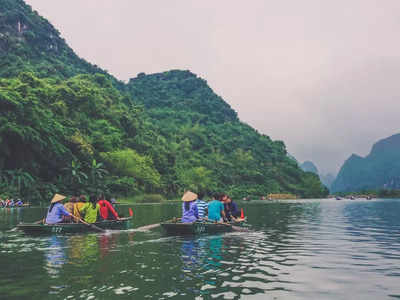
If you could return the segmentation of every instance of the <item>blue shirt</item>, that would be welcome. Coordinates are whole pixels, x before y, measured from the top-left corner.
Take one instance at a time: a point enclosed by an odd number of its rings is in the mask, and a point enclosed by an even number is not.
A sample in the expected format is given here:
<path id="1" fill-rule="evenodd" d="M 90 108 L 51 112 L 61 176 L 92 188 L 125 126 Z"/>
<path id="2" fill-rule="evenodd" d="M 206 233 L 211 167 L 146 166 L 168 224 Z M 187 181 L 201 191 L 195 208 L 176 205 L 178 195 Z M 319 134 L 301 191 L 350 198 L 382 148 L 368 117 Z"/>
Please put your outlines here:
<path id="1" fill-rule="evenodd" d="M 208 203 L 208 219 L 212 221 L 220 221 L 221 217 L 221 213 L 224 209 L 224 207 L 223 203 L 217 200 L 214 200 Z"/>
<path id="2" fill-rule="evenodd" d="M 47 214 L 46 221 L 47 224 L 53 224 L 62 222 L 63 218 L 62 217 L 63 215 L 68 216 L 72 215 L 64 208 L 64 206 L 60 203 L 55 203 L 51 211 L 49 210 Z"/>
<path id="3" fill-rule="evenodd" d="M 205 216 L 205 211 L 208 206 L 207 202 L 204 201 L 200 199 L 197 199 L 196 204 L 197 205 L 199 218 L 204 218 Z"/>
<path id="4" fill-rule="evenodd" d="M 181 222 L 184 223 L 190 223 L 195 222 L 198 218 L 199 217 L 198 213 L 198 209 L 196 204 L 195 201 L 193 201 L 189 203 L 190 206 L 188 210 L 185 210 L 185 203 L 182 204 L 182 217 Z"/>

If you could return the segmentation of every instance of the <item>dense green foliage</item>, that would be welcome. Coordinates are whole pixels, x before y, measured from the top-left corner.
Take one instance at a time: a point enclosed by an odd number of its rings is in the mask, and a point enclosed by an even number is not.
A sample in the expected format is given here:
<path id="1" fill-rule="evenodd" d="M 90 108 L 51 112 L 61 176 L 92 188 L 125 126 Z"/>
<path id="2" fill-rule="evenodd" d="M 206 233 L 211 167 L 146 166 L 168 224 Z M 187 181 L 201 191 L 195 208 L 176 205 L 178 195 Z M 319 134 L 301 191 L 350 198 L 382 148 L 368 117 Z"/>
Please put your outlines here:
<path id="1" fill-rule="evenodd" d="M 55 29 L 21 0 L 0 0 L 0 163 L 0 195 L 20 195 L 34 199 L 48 197 L 54 192 L 69 193 L 80 193 L 102 191 L 128 195 L 149 193 L 173 196 L 181 193 L 186 189 L 201 190 L 205 192 L 224 191 L 236 197 L 265 195 L 269 193 L 291 193 L 306 197 L 319 197 L 328 193 L 316 176 L 299 168 L 296 161 L 288 156 L 283 141 L 274 141 L 238 120 L 236 112 L 220 97 L 211 90 L 205 81 L 188 71 L 173 71 L 150 75 L 140 74 L 125 85 L 98 68 L 77 57 L 61 38 Z"/>
<path id="2" fill-rule="evenodd" d="M 93 65 L 78 57 L 60 36 L 59 32 L 44 18 L 34 11 L 22 0 L 0 0 L 0 77 L 14 77 L 23 72 L 34 72 L 37 77 L 49 77 L 63 79 L 83 73 L 88 73 L 93 74 L 98 73 L 105 74 L 117 87 L 122 87 L 123 84 L 95 65 Z"/>
<path id="3" fill-rule="evenodd" d="M 380 140 L 373 146 L 369 155 L 364 158 L 354 154 L 344 163 L 332 187 L 332 192 L 347 192 L 367 190 L 376 190 L 385 189 L 389 190 L 396 189 L 400 189 L 400 154 L 399 150 L 400 146 L 400 133 L 384 139 Z"/>
<path id="4" fill-rule="evenodd" d="M 163 179 L 163 184 L 168 193 L 179 192 L 186 188 L 209 191 L 223 190 L 236 196 L 255 195 L 265 195 L 269 193 L 289 192 L 306 197 L 320 196 L 327 192 L 316 176 L 310 175 L 298 169 L 297 162 L 288 156 L 283 142 L 271 140 L 268 136 L 259 134 L 256 130 L 239 121 L 236 114 L 227 103 L 214 93 L 204 81 L 191 72 L 175 70 L 158 74 L 146 75 L 142 73 L 128 83 L 128 90 L 134 99 L 145 106 L 148 117 L 145 124 L 156 133 L 150 141 L 143 142 L 145 152 L 150 153 Z"/>

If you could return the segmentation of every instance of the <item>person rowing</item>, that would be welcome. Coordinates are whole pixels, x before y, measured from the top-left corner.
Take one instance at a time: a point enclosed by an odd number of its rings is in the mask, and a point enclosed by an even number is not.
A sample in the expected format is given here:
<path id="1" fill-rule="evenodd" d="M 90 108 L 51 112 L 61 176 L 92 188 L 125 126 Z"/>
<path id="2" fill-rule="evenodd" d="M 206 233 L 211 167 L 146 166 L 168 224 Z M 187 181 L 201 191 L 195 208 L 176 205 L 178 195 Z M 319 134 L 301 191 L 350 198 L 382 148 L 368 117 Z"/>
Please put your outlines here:
<path id="1" fill-rule="evenodd" d="M 181 222 L 184 223 L 190 223 L 194 222 L 199 218 L 198 209 L 198 208 L 195 201 L 198 197 L 198 195 L 190 191 L 188 191 L 183 195 L 182 200 L 183 201 L 182 208 L 182 215 Z"/>
<path id="2" fill-rule="evenodd" d="M 71 214 L 65 208 L 61 201 L 65 199 L 66 197 L 62 195 L 58 194 L 55 194 L 52 200 L 49 208 L 47 214 L 45 222 L 47 224 L 53 224 L 62 223 L 64 219 L 65 216 L 70 218 Z"/>

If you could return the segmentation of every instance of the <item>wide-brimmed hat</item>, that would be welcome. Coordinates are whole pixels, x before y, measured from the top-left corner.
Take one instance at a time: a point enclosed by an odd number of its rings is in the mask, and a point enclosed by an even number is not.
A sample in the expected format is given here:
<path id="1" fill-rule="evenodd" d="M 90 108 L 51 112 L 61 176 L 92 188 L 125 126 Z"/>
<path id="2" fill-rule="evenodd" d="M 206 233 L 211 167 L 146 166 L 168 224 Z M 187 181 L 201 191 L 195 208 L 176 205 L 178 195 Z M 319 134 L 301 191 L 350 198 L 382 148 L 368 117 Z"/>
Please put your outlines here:
<path id="1" fill-rule="evenodd" d="M 55 203 L 61 201 L 67 197 L 59 194 L 55 194 L 51 201 L 51 203 Z"/>
<path id="2" fill-rule="evenodd" d="M 198 195 L 190 191 L 189 191 L 185 192 L 185 193 L 182 198 L 182 201 L 187 202 L 193 201 L 197 199 L 198 197 Z"/>

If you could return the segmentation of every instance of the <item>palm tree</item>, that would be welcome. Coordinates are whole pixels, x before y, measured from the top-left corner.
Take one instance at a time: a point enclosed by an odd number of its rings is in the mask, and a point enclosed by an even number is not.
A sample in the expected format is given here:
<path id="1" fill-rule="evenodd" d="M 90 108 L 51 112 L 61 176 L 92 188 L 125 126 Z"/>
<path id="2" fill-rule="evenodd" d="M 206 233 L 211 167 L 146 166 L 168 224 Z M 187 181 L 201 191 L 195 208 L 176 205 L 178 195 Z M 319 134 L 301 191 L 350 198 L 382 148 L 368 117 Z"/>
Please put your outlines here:
<path id="1" fill-rule="evenodd" d="M 93 159 L 91 164 L 89 165 L 90 179 L 91 184 L 94 189 L 95 187 L 95 189 L 97 193 L 99 180 L 103 179 L 104 175 L 108 175 L 108 171 L 103 167 L 103 163 L 96 163 L 98 162 L 94 159 Z"/>
<path id="2" fill-rule="evenodd" d="M 8 182 L 9 184 L 10 185 L 15 187 L 18 194 L 21 195 L 21 190 L 25 189 L 31 186 L 35 181 L 35 180 L 29 173 L 24 171 L 21 169 L 18 169 L 14 170 L 10 170 L 3 172 L 7 175 L 4 176 L 3 174 L 3 178 L 4 182 Z"/>
<path id="3" fill-rule="evenodd" d="M 73 160 L 70 166 L 68 167 L 63 168 L 64 171 L 66 171 L 67 178 L 68 178 L 72 188 L 77 193 L 79 189 L 84 182 L 84 181 L 88 179 L 88 177 L 82 170 L 81 172 L 82 167 L 80 163 L 77 161 Z"/>

